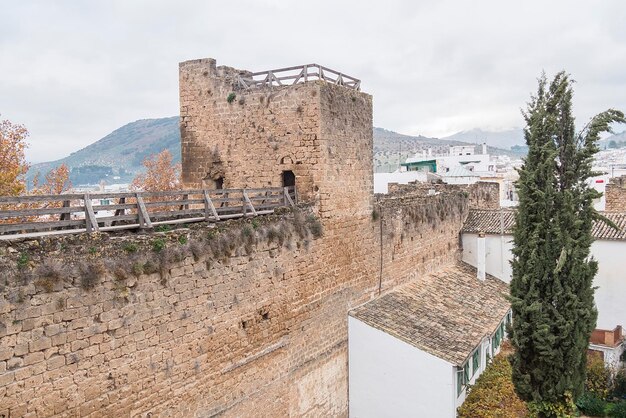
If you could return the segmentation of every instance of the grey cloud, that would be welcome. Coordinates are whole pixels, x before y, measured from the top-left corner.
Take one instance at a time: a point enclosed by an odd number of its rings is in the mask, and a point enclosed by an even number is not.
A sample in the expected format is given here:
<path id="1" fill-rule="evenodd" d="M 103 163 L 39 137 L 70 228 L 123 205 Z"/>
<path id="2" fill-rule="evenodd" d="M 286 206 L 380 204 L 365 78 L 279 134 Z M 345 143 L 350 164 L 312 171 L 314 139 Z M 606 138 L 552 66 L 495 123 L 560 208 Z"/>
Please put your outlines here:
<path id="1" fill-rule="evenodd" d="M 541 1 L 510 2 L 491 0 L 478 2 L 454 1 L 325 1 L 310 3 L 273 0 L 251 1 L 126 1 L 90 2 L 66 0 L 51 2 L 43 0 L 5 3 L 0 20 L 0 107 L 1 116 L 26 125 L 31 131 L 29 158 L 39 161 L 60 157 L 103 136 L 123 124 L 141 118 L 170 116 L 178 113 L 178 61 L 202 57 L 215 57 L 220 65 L 259 70 L 316 61 L 362 79 L 363 89 L 374 96 L 375 125 L 411 134 L 442 135 L 476 127 L 518 127 L 522 122 L 519 112 L 536 86 L 536 78 L 544 68 L 549 75 L 564 68 L 577 80 L 575 110 L 581 121 L 610 106 L 626 109 L 626 30 L 623 24 L 626 14 L 619 0 L 599 2 Z"/>

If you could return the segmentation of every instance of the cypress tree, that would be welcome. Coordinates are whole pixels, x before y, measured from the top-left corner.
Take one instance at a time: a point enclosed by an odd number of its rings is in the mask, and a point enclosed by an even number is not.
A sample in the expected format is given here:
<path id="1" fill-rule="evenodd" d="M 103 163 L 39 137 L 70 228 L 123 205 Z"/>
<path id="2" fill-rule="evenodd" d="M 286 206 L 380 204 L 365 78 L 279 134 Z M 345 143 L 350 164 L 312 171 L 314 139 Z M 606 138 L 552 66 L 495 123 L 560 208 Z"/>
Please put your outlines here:
<path id="1" fill-rule="evenodd" d="M 594 154 L 598 151 L 597 142 L 602 132 L 611 132 L 611 123 L 625 121 L 623 113 L 612 109 L 596 115 L 580 133 L 576 134 L 572 109 L 572 82 L 566 73 L 560 72 L 548 86 L 545 74 L 540 78 L 537 94 L 532 97 L 523 115 L 526 123 L 525 138 L 529 151 L 519 174 L 517 185 L 519 201 L 514 232 L 511 290 L 513 322 L 508 332 L 516 352 L 512 355 L 513 379 L 516 390 L 520 397 L 537 405 L 566 405 L 569 397 L 576 398 L 582 391 L 585 378 L 586 353 L 591 333 L 595 327 L 597 315 L 594 302 L 593 279 L 597 271 L 597 262 L 590 257 L 592 221 L 605 220 L 593 207 L 593 202 L 600 194 L 588 186 L 587 180 L 594 175 L 592 168 Z"/>

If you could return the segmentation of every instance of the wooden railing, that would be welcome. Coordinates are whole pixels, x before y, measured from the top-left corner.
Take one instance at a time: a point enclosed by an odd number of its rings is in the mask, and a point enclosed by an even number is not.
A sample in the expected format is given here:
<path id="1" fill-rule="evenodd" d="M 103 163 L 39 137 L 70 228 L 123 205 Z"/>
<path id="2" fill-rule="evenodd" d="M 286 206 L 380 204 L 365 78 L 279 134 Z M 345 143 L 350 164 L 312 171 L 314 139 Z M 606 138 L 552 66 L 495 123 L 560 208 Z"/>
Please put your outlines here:
<path id="1" fill-rule="evenodd" d="M 271 213 L 278 207 L 293 206 L 296 201 L 295 187 L 285 187 L 246 189 L 192 190 L 151 192 L 97 193 L 0 197 L 0 240 L 49 235 L 145 228 L 152 228 L 158 225 L 168 224 L 202 222 L 215 222 L 223 220 Z"/>
<path id="2" fill-rule="evenodd" d="M 354 89 L 360 91 L 360 80 L 342 73 L 317 64 L 308 64 L 306 65 L 296 66 L 254 73 L 239 77 L 239 83 L 241 87 L 247 89 L 255 87 L 278 86 L 294 85 L 312 80 L 322 80 L 334 84 Z"/>

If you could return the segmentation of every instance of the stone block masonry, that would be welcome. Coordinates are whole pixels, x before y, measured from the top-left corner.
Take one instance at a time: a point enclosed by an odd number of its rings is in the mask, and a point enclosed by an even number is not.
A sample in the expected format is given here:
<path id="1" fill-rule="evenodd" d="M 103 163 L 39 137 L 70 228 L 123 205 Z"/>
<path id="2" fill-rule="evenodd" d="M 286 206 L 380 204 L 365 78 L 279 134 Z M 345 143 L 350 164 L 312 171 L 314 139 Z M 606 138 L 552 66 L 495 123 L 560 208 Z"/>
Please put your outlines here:
<path id="1" fill-rule="evenodd" d="M 0 416 L 20 417 L 78 416 L 167 417 L 250 416 L 347 416 L 347 311 L 394 287 L 455 260 L 459 246 L 459 233 L 471 202 L 470 192 L 441 186 L 438 194 L 399 193 L 374 201 L 372 190 L 372 101 L 369 95 L 318 80 L 289 87 L 237 90 L 233 81 L 238 70 L 216 66 L 212 59 L 181 63 L 181 122 L 184 180 L 187 186 L 217 186 L 221 177 L 224 187 L 281 186 L 284 171 L 293 171 L 301 202 L 307 202 L 300 215 L 288 213 L 228 223 L 218 233 L 204 225 L 165 233 L 61 237 L 0 245 L 0 270 L 4 272 L 0 302 Z M 323 235 L 317 236 L 301 224 L 321 222 Z M 167 252 L 156 252 L 155 240 L 164 240 Z"/>
<path id="2" fill-rule="evenodd" d="M 458 233 L 466 213 L 467 198 L 462 195 L 396 199 L 376 203 L 381 217 L 364 219 L 360 226 L 326 226 L 322 238 L 296 237 L 282 245 L 267 242 L 269 228 L 279 228 L 279 220 L 270 220 L 256 232 L 254 248 L 222 259 L 210 251 L 195 256 L 187 251 L 183 259 L 168 265 L 164 280 L 159 272 L 121 278 L 115 267 L 106 270 L 91 291 L 81 287 L 85 276 L 78 267 L 69 270 L 47 290 L 41 266 L 48 259 L 59 259 L 67 266 L 78 266 L 83 259 L 120 261 L 118 265 L 134 272 L 137 260 L 164 256 L 151 248 L 155 239 L 166 239 L 168 248 L 179 248 L 182 234 L 191 244 L 212 234 L 203 225 L 166 234 L 51 238 L 2 247 L 3 271 L 15 270 L 23 254 L 28 254 L 32 277 L 15 274 L 4 278 L 4 291 L 0 299 L 0 415 L 12 416 L 213 416 L 347 416 L 347 310 L 419 274 L 429 272 L 453 260 L 458 246 Z M 224 231 L 241 230 L 241 224 L 233 223 Z M 134 254 L 123 249 L 138 248 Z"/>
<path id="3" fill-rule="evenodd" d="M 605 206 L 605 210 L 609 212 L 626 212 L 626 175 L 610 179 L 609 183 L 606 185 L 605 194 L 606 203 Z"/>

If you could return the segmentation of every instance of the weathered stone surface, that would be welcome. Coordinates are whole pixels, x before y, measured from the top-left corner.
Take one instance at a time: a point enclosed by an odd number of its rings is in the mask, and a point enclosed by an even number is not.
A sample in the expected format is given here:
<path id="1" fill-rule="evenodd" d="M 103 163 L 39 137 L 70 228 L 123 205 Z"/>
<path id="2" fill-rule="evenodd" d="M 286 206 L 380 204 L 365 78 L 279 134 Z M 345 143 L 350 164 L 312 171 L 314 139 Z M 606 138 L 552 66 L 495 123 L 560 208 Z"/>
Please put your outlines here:
<path id="1" fill-rule="evenodd" d="M 609 183 L 606 185 L 605 194 L 606 203 L 605 204 L 605 210 L 608 212 L 626 212 L 626 175 L 610 179 Z"/>
<path id="2" fill-rule="evenodd" d="M 282 185 L 282 171 L 293 170 L 300 197 L 322 221 L 323 237 L 307 236 L 280 244 L 260 239 L 254 250 L 216 259 L 201 254 L 172 262 L 164 273 L 145 274 L 131 279 L 132 286 L 108 270 L 93 290 L 82 290 L 80 277 L 72 276 L 48 294 L 42 288 L 23 293 L 21 283 L 11 281 L 1 308 L 0 321 L 8 331 L 0 336 L 0 347 L 10 347 L 7 355 L 15 369 L 0 374 L 0 405 L 13 416 L 149 416 L 307 416 L 347 416 L 347 311 L 394 287 L 452 262 L 457 254 L 460 230 L 470 205 L 470 195 L 457 188 L 438 187 L 438 194 L 395 194 L 374 201 L 372 181 L 372 100 L 369 95 L 323 82 L 310 82 L 290 87 L 239 91 L 232 86 L 234 69 L 216 67 L 213 60 L 198 60 L 180 64 L 183 165 L 184 182 L 189 186 L 208 185 L 215 176 L 224 176 L 224 187 L 261 187 Z M 105 260 L 152 255 L 151 235 L 85 236 L 49 239 L 31 250 L 70 264 L 77 259 L 89 259 L 88 248 L 96 246 Z M 121 250 L 126 242 L 141 243 L 139 253 L 130 255 Z M 30 243 L 19 243 L 19 250 L 7 258 L 14 267 L 20 251 L 28 251 Z M 194 231 L 205 240 L 210 228 Z M 238 96 L 231 104 L 226 100 L 231 91 Z M 24 330 L 21 324 L 29 318 L 36 319 Z M 168 245 L 179 245 L 174 231 Z"/>

